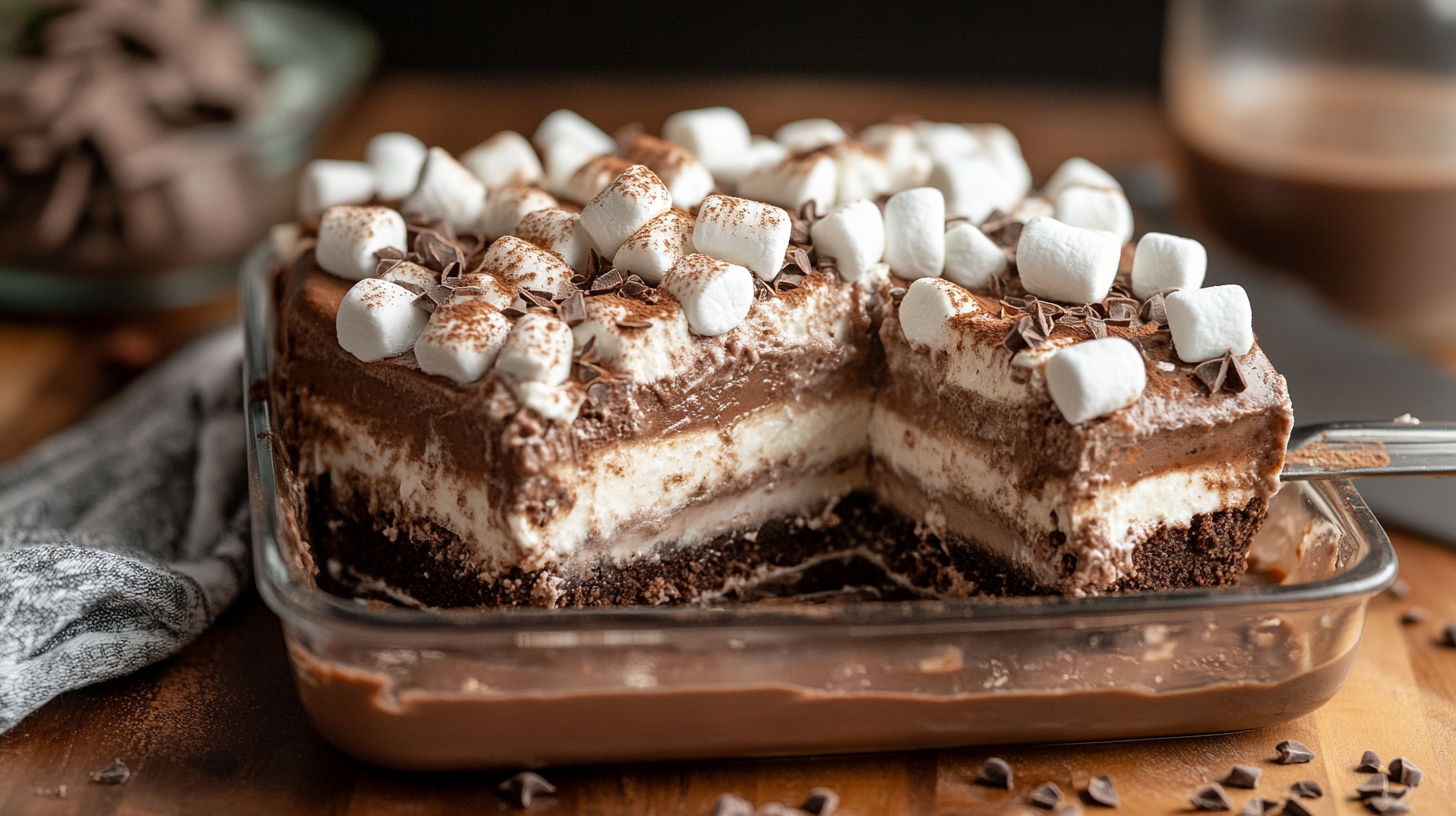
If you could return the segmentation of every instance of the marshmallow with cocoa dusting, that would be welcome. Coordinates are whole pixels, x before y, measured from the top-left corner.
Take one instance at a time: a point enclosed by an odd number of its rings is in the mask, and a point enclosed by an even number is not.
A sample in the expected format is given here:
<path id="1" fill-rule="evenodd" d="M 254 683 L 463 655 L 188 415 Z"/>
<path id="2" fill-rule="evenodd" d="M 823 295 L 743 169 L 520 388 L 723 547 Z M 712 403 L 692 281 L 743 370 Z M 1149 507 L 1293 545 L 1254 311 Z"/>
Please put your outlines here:
<path id="1" fill-rule="evenodd" d="M 1055 219 L 1071 225 L 1089 229 L 1100 229 L 1114 234 L 1122 244 L 1131 239 L 1133 232 L 1133 214 L 1129 203 L 1121 190 L 1076 186 L 1064 188 L 1054 199 Z"/>
<path id="2" fill-rule="evenodd" d="M 346 293 L 340 304 L 336 318 L 336 337 L 342 348 L 364 362 L 372 362 L 399 355 L 410 350 L 428 321 L 427 313 L 413 305 L 417 295 L 404 287 L 378 278 L 368 278 L 358 282 Z"/>
<path id="3" fill-rule="evenodd" d="M 694 219 L 682 210 L 672 209 L 654 218 L 631 235 L 618 249 L 613 262 L 615 267 L 624 274 L 636 274 L 649 284 L 655 285 L 662 280 L 663 275 L 682 258 L 695 252 L 692 241 Z"/>
<path id="4" fill-rule="evenodd" d="M 413 135 L 396 132 L 379 133 L 370 139 L 366 147 L 366 161 L 373 170 L 375 183 L 375 190 L 381 198 L 391 200 L 401 199 L 409 194 L 415 187 L 428 152 L 426 145 Z"/>
<path id="5" fill-rule="evenodd" d="M 510 185 L 490 192 L 478 229 L 490 240 L 515 233 L 519 223 L 530 212 L 556 207 L 558 203 L 555 198 L 540 188 L 523 185 Z"/>
<path id="6" fill-rule="evenodd" d="M 542 311 L 532 311 L 518 318 L 506 338 L 496 358 L 495 367 L 501 372 L 520 380 L 529 380 L 551 385 L 558 385 L 566 381 L 570 373 L 574 343 L 570 327 L 556 316 Z"/>
<path id="7" fill-rule="evenodd" d="M 643 165 L 632 165 L 615 178 L 609 185 L 585 205 L 581 214 L 582 224 L 604 256 L 610 260 L 624 241 L 649 221 L 672 207 L 671 194 L 661 180 Z"/>
<path id="8" fill-rule="evenodd" d="M 1173 291 L 1198 289 L 1202 284 L 1207 270 L 1207 252 L 1203 245 L 1195 240 L 1162 233 L 1145 233 L 1138 243 L 1131 270 L 1131 286 L 1134 294 L 1141 299 L 1147 299 L 1158 293 L 1166 294 Z"/>
<path id="9" fill-rule="evenodd" d="M 384 280 L 398 284 L 406 284 L 419 287 L 423 289 L 439 285 L 440 281 L 440 274 L 429 268 L 410 261 L 401 261 L 392 265 L 378 276 Z"/>
<path id="10" fill-rule="evenodd" d="M 623 149 L 623 157 L 632 163 L 647 166 L 666 185 L 672 197 L 673 206 L 686 209 L 698 206 L 715 186 L 714 177 L 705 164 L 688 150 L 671 142 L 645 134 L 637 134 Z"/>
<path id="11" fill-rule="evenodd" d="M 1239 357 L 1249 352 L 1254 342 L 1251 305 L 1245 289 L 1237 285 L 1221 285 L 1207 288 L 1174 292 L 1166 296 L 1166 313 L 1175 351 L 1183 362 L 1194 363 L 1215 359 L 1230 351 Z"/>
<path id="12" fill-rule="evenodd" d="M 803 155 L 790 156 L 775 164 L 759 168 L 748 173 L 740 180 L 738 192 L 744 197 L 783 207 L 796 212 L 807 201 L 815 201 L 821 211 L 836 203 L 839 171 L 833 158 L 822 151 Z"/>
<path id="13" fill-rule="evenodd" d="M 735 182 L 741 181 L 742 176 L 750 172 L 779 163 L 788 157 L 790 153 L 786 147 L 766 137 L 760 136 L 754 136 L 750 145 L 747 162 L 744 167 L 743 171 Z"/>
<path id="14" fill-rule="evenodd" d="M 912 126 L 903 124 L 878 124 L 865 129 L 860 135 L 862 142 L 883 155 L 887 167 L 890 186 L 888 192 L 895 193 L 927 184 L 933 165 L 933 159 L 922 145 Z"/>
<path id="15" fill-rule="evenodd" d="M 1068 423 L 1075 425 L 1106 415 L 1135 403 L 1146 388 L 1146 368 L 1141 354 L 1133 343 L 1123 338 L 1108 337 L 1083 342 L 1057 350 L 1047 361 L 1045 371 L 1047 386 L 1054 402 Z"/>
<path id="16" fill-rule="evenodd" d="M 558 255 L 577 272 L 583 273 L 587 271 L 589 252 L 596 247 L 581 223 L 580 214 L 561 209 L 535 210 L 523 217 L 517 226 L 514 235 L 538 247 Z"/>
<path id="17" fill-rule="evenodd" d="M 842 280 L 856 282 L 883 259 L 885 246 L 885 229 L 883 217 L 878 207 L 870 200 L 861 200 L 837 206 L 811 226 L 811 236 L 816 252 L 821 260 L 831 257 Z"/>
<path id="18" fill-rule="evenodd" d="M 1043 189 L 1043 196 L 1049 199 L 1055 199 L 1057 195 L 1067 188 L 1080 186 L 1121 191 L 1121 186 L 1113 176 L 1086 159 L 1075 157 L 1066 160 L 1059 166 Z"/>
<path id="19" fill-rule="evenodd" d="M 560 197 L 570 199 L 572 181 L 578 171 L 593 159 L 602 155 L 589 148 L 574 142 L 561 142 L 542 149 L 543 173 L 542 187 L 549 192 Z"/>
<path id="20" fill-rule="evenodd" d="M 342 278 L 353 280 L 373 277 L 376 271 L 378 259 L 374 253 L 387 248 L 403 251 L 407 249 L 407 230 L 404 220 L 397 211 L 386 207 L 351 205 L 340 205 L 328 209 L 321 218 L 315 253 L 319 266 L 328 272 Z"/>
<path id="21" fill-rule="evenodd" d="M 481 300 L 469 299 L 455 299 L 438 307 L 430 314 L 427 325 L 413 345 L 415 356 L 421 370 L 428 374 L 445 377 L 460 385 L 465 385 L 479 379 L 490 369 L 512 329 L 512 322 L 495 307 Z"/>
<path id="22" fill-rule="evenodd" d="M 772 281 L 782 269 L 792 229 L 790 215 L 781 208 L 757 201 L 721 195 L 707 197 L 699 210 L 692 238 L 697 252 L 745 267 L 765 281 Z"/>
<path id="23" fill-rule="evenodd" d="M 565 199 L 584 205 L 609 186 L 611 182 L 633 165 L 631 161 L 615 155 L 602 155 L 590 159 L 575 172 L 567 183 L 562 194 Z"/>
<path id="24" fill-rule="evenodd" d="M 824 153 L 834 161 L 837 175 L 836 196 L 837 203 L 846 203 L 862 199 L 873 200 L 891 191 L 890 171 L 885 159 L 876 151 L 857 141 L 848 140 L 840 144 L 825 149 Z"/>
<path id="25" fill-rule="evenodd" d="M 1016 253 L 1018 268 L 1023 287 L 1031 294 L 1054 301 L 1078 303 L 1089 303 L 1099 301 L 1106 296 L 1116 277 L 1121 256 L 1121 242 L 1112 234 L 1104 231 L 1079 228 L 1049 218 L 1034 218 L 1026 224 L 1019 239 Z"/>
<path id="26" fill-rule="evenodd" d="M 506 283 L 495 276 L 481 272 L 470 272 L 462 275 L 450 302 L 465 300 L 480 300 L 493 306 L 499 310 L 503 310 L 512 305 L 517 297 L 517 287 Z M 464 290 L 468 287 L 479 291 L 472 293 Z"/>
<path id="27" fill-rule="evenodd" d="M 673 296 L 681 305 L 692 332 L 704 336 L 717 336 L 736 328 L 747 316 L 753 304 L 755 288 L 752 275 L 747 268 L 701 254 L 692 254 L 682 259 L 664 275 L 659 288 Z"/>
<path id="28" fill-rule="evenodd" d="M 924 187 L 905 191 L 892 196 L 887 203 L 884 211 L 885 243 L 884 259 L 896 276 L 906 279 L 941 276 L 945 252 L 944 224 L 945 220 L 945 201 L 941 191 L 932 187 Z"/>
<path id="29" fill-rule="evenodd" d="M 1005 273 L 1009 265 L 1008 260 L 1002 249 L 976 226 L 967 222 L 956 222 L 945 232 L 945 258 L 942 277 L 968 288 L 982 288 L 988 286 L 991 278 Z"/>
<path id="30" fill-rule="evenodd" d="M 307 218 L 317 216 L 330 207 L 343 204 L 358 204 L 368 202 L 375 192 L 375 172 L 368 163 L 354 161 L 314 160 L 306 165 L 299 181 L 297 205 L 300 216 Z"/>
<path id="31" fill-rule="evenodd" d="M 611 153 L 616 150 L 616 143 L 609 135 L 580 115 L 570 110 L 559 109 L 546 116 L 539 125 L 532 137 L 532 141 L 538 149 L 547 152 L 554 146 L 565 144 L 575 145 L 585 150 L 594 151 L 593 156 Z"/>
<path id="32" fill-rule="evenodd" d="M 490 190 L 513 185 L 535 185 L 542 180 L 544 173 L 542 166 L 529 141 L 515 131 L 503 131 L 494 135 L 462 154 L 459 160 Z"/>
<path id="33" fill-rule="evenodd" d="M 944 193 L 946 210 L 949 215 L 966 217 L 977 223 L 983 222 L 995 210 L 1010 211 L 1022 197 L 998 164 L 987 155 L 971 155 L 945 159 L 936 163 L 930 177 L 928 184 Z"/>
<path id="34" fill-rule="evenodd" d="M 692 340 L 692 333 L 680 304 L 669 298 L 661 298 L 646 316 L 638 310 L 636 301 L 625 298 L 592 297 L 586 299 L 587 319 L 573 327 L 577 348 L 593 341 L 598 360 L 615 373 L 627 375 L 639 383 L 650 383 L 681 376 L 680 355 Z"/>
<path id="35" fill-rule="evenodd" d="M 750 146 L 752 139 L 750 131 L 743 117 L 735 110 L 724 106 L 679 112 L 669 117 L 662 128 L 663 138 L 692 152 L 711 173 L 714 178 L 735 184 L 748 164 Z"/>
<path id="36" fill-rule="evenodd" d="M 486 203 L 486 189 L 483 183 L 442 148 L 434 147 L 429 150 L 416 187 L 402 203 L 401 212 L 407 216 L 419 215 L 432 219 L 445 219 L 457 230 L 475 229 Z"/>
<path id="37" fill-rule="evenodd" d="M 812 118 L 788 123 L 780 127 L 774 134 L 774 140 L 792 152 L 805 152 L 840 143 L 847 139 L 848 135 L 840 125 L 829 119 Z"/>
<path id="38" fill-rule="evenodd" d="M 947 348 L 954 340 L 947 324 L 954 317 L 981 311 L 974 298 L 963 288 L 947 280 L 936 278 L 920 278 L 911 283 L 899 305 L 898 316 L 902 332 L 911 343 L 938 349 Z"/>
<path id="39" fill-rule="evenodd" d="M 555 295 L 560 292 L 563 286 L 576 272 L 557 255 L 514 236 L 505 236 L 494 241 L 485 253 L 480 271 L 493 277 L 507 285 Z"/>

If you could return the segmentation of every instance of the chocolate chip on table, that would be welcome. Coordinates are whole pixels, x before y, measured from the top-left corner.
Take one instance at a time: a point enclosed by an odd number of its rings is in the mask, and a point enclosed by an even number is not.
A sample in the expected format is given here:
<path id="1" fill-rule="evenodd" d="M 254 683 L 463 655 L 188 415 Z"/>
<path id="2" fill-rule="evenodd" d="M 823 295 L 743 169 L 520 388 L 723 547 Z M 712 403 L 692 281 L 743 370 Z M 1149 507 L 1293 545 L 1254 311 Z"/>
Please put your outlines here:
<path id="1" fill-rule="evenodd" d="M 799 809 L 815 816 L 829 816 L 836 811 L 839 805 L 839 796 L 834 790 L 824 787 L 817 787 L 812 789 Z"/>
<path id="2" fill-rule="evenodd" d="M 1306 746 L 1299 742 L 1291 740 L 1285 740 L 1276 745 L 1276 751 L 1279 755 L 1275 761 L 1279 764 L 1284 765 L 1309 763 L 1315 758 L 1315 754 Z"/>
<path id="3" fill-rule="evenodd" d="M 1317 781 L 1311 780 L 1302 780 L 1295 783 L 1291 788 L 1295 794 L 1301 798 L 1311 799 L 1316 798 L 1321 798 L 1324 794 L 1322 787 Z"/>
<path id="4" fill-rule="evenodd" d="M 1285 800 L 1282 812 L 1286 816 L 1314 816 L 1313 812 L 1306 807 L 1296 798 L 1290 798 Z"/>
<path id="5" fill-rule="evenodd" d="M 1005 760 L 998 758 L 989 758 L 983 764 L 976 780 L 977 784 L 1009 790 L 1013 789 L 1013 776 L 1011 767 Z"/>
<path id="6" fill-rule="evenodd" d="M 1368 750 L 1363 752 L 1360 761 L 1355 770 L 1362 773 L 1381 773 L 1382 769 L 1382 763 L 1378 755 L 1373 752 Z"/>
<path id="7" fill-rule="evenodd" d="M 125 784 L 131 776 L 131 771 L 122 760 L 118 758 L 105 768 L 91 772 L 90 777 L 93 783 L 111 785 L 118 785 Z"/>
<path id="8" fill-rule="evenodd" d="M 1102 775 L 1090 778 L 1086 794 L 1087 798 L 1091 803 L 1107 807 L 1116 808 L 1120 801 L 1109 776 Z"/>
<path id="9" fill-rule="evenodd" d="M 1364 800 L 1387 795 L 1389 791 L 1388 777 L 1382 772 L 1378 772 L 1368 780 L 1356 788 L 1356 793 L 1359 798 Z"/>
<path id="10" fill-rule="evenodd" d="M 716 799 L 712 812 L 713 816 L 753 816 L 754 808 L 750 802 L 732 793 L 723 793 Z"/>
<path id="11" fill-rule="evenodd" d="M 1412 625 L 1424 622 L 1427 618 L 1427 611 L 1420 607 L 1411 607 L 1403 612 L 1399 620 L 1402 625 Z"/>
<path id="12" fill-rule="evenodd" d="M 1077 802 L 1070 802 L 1057 810 L 1053 816 L 1085 816 L 1083 809 Z"/>
<path id="13" fill-rule="evenodd" d="M 1449 647 L 1456 648 L 1456 623 L 1451 623 L 1443 627 L 1442 645 Z"/>
<path id="14" fill-rule="evenodd" d="M 1223 783 L 1226 787 L 1245 789 L 1255 789 L 1263 773 L 1262 769 L 1253 766 L 1243 765 L 1234 765 Z"/>
<path id="15" fill-rule="evenodd" d="M 1201 789 L 1190 798 L 1190 802 L 1196 811 L 1227 811 L 1232 809 L 1232 803 L 1227 793 L 1223 787 L 1215 783 L 1208 785 Z"/>
<path id="16" fill-rule="evenodd" d="M 557 790 L 555 786 L 536 773 L 527 771 L 519 773 L 499 784 L 498 789 L 509 802 L 521 808 L 528 808 L 536 796 L 556 794 Z"/>
<path id="17" fill-rule="evenodd" d="M 1258 797 L 1253 797 L 1246 802 L 1239 812 L 1239 816 L 1266 816 L 1270 814 L 1274 814 L 1279 806 L 1279 802 Z"/>
<path id="18" fill-rule="evenodd" d="M 1423 779 L 1423 772 L 1409 760 L 1402 758 L 1395 758 L 1389 763 L 1388 772 L 1391 780 L 1410 787 L 1417 787 Z"/>
<path id="19" fill-rule="evenodd" d="M 1389 796 L 1380 796 L 1365 801 L 1366 808 L 1375 814 L 1405 814 L 1411 812 L 1411 805 L 1400 798 Z"/>
<path id="20" fill-rule="evenodd" d="M 1051 810 L 1059 804 L 1062 798 L 1062 791 L 1055 783 L 1047 782 L 1040 786 L 1030 794 L 1029 801 L 1034 806 L 1046 810 Z"/>

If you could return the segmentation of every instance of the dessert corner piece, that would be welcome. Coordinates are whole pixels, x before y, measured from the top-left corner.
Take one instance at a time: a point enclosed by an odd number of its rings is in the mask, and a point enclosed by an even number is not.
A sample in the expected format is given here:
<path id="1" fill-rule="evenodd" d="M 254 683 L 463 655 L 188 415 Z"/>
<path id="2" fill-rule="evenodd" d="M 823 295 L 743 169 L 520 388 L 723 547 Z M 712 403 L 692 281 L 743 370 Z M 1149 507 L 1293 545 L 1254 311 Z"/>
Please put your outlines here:
<path id="1" fill-rule="evenodd" d="M 300 204 L 309 219 L 275 229 L 279 421 L 322 585 L 341 593 L 425 606 L 657 604 L 745 599 L 861 584 L 866 565 L 886 579 L 853 597 L 940 597 L 1037 592 L 1085 593 L 1234 583 L 1275 490 L 1292 417 L 1284 384 L 1254 343 L 1247 297 L 1239 287 L 1201 287 L 1207 258 L 1197 241 L 1153 233 L 1131 246 L 1131 212 L 1114 179 L 1084 160 L 1069 161 L 1038 194 L 1011 134 L 998 126 L 879 124 L 854 136 L 824 119 L 790 124 L 772 140 L 753 136 L 736 112 L 719 108 L 675 114 L 660 140 L 629 128 L 614 139 L 568 110 L 550 115 L 531 138 L 498 133 L 458 159 L 402 134 L 381 134 L 369 147 L 370 184 L 332 182 L 333 166 L 311 167 Z"/>

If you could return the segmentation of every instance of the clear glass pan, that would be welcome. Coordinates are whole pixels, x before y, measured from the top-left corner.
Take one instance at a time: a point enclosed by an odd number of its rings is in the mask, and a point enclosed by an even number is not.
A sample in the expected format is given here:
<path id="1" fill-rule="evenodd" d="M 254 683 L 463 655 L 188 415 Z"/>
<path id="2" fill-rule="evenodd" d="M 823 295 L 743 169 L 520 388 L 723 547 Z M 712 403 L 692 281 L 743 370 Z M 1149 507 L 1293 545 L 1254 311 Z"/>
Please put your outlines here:
<path id="1" fill-rule="evenodd" d="M 1292 482 L 1276 497 L 1251 559 L 1257 569 L 1242 586 L 1100 597 L 777 605 L 722 608 L 647 607 L 598 610 L 437 611 L 379 608 L 316 590 L 296 519 L 285 463 L 275 456 L 267 382 L 274 362 L 268 248 L 259 247 L 242 269 L 249 389 L 250 470 L 256 571 L 263 597 L 281 617 L 304 703 L 322 734 L 351 755 L 396 768 L 436 769 L 886 750 L 1016 742 L 1103 740 L 1243 730 L 1290 720 L 1321 706 L 1342 684 L 1357 650 L 1368 600 L 1394 580 L 1397 565 L 1388 538 L 1349 482 Z"/>

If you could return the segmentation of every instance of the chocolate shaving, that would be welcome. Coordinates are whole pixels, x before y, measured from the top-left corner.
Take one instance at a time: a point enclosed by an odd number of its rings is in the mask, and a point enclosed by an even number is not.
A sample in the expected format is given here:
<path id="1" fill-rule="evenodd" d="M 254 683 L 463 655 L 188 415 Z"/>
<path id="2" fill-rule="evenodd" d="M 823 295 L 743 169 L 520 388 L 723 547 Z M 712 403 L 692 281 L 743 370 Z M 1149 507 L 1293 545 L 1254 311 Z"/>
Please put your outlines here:
<path id="1" fill-rule="evenodd" d="M 558 311 L 560 318 L 569 326 L 574 327 L 585 321 L 587 317 L 585 302 L 582 292 L 578 290 L 573 292 L 559 304 Z"/>
<path id="2" fill-rule="evenodd" d="M 1285 800 L 1282 812 L 1285 816 L 1314 816 L 1313 812 L 1306 807 L 1297 799 L 1290 798 Z"/>
<path id="3" fill-rule="evenodd" d="M 593 363 L 577 361 L 574 365 L 574 369 L 577 379 L 580 383 L 587 384 L 607 376 L 607 372 L 601 367 Z"/>
<path id="4" fill-rule="evenodd" d="M 1238 358 L 1230 351 L 1225 354 L 1229 362 L 1229 371 L 1224 386 L 1235 392 L 1242 393 L 1247 387 L 1247 381 Z"/>
<path id="5" fill-rule="evenodd" d="M 130 768 L 119 758 L 106 767 L 90 773 L 91 781 L 98 784 L 113 785 L 125 784 L 131 776 Z"/>
<path id="6" fill-rule="evenodd" d="M 460 249 L 436 232 L 430 231 L 420 233 L 416 239 L 413 249 L 420 257 L 423 265 L 437 272 L 443 272 L 447 266 L 453 263 L 463 267 L 465 259 Z"/>
<path id="7" fill-rule="evenodd" d="M 458 286 L 454 287 L 446 287 L 451 289 L 452 295 L 457 297 L 472 296 L 480 296 L 484 294 L 484 288 L 477 286 Z"/>
<path id="8" fill-rule="evenodd" d="M 1047 305 L 1040 301 L 1036 301 L 1033 305 L 1032 310 L 1032 316 L 1040 333 L 1044 337 L 1050 337 L 1055 327 L 1055 316 L 1047 310 Z"/>
<path id="9" fill-rule="evenodd" d="M 1442 644 L 1447 647 L 1456 648 L 1456 623 L 1446 625 L 1443 629 L 1442 640 Z"/>
<path id="10" fill-rule="evenodd" d="M 588 385 L 586 390 L 588 398 L 595 404 L 604 401 L 611 388 L 601 380 L 597 380 Z"/>
<path id="11" fill-rule="evenodd" d="M 536 307 L 545 309 L 555 312 L 556 305 L 550 297 L 536 291 L 522 288 L 517 290 L 517 295 L 527 302 L 529 307 Z"/>
<path id="12" fill-rule="evenodd" d="M 511 319 L 515 319 L 524 316 L 526 312 L 513 306 L 510 306 L 501 310 L 502 315 Z"/>
<path id="13" fill-rule="evenodd" d="M 1306 746 L 1299 742 L 1291 740 L 1285 740 L 1277 744 L 1275 749 L 1278 755 L 1274 762 L 1283 765 L 1310 763 L 1316 755 Z"/>
<path id="14" fill-rule="evenodd" d="M 388 246 L 377 250 L 373 253 L 376 259 L 383 261 L 402 261 L 405 257 L 405 253 L 396 247 Z"/>
<path id="15" fill-rule="evenodd" d="M 1136 300 L 1125 298 L 1108 298 L 1103 302 L 1107 311 L 1109 321 L 1133 320 L 1137 318 L 1140 306 Z"/>
<path id="16" fill-rule="evenodd" d="M 625 282 L 622 273 L 616 269 L 609 269 L 593 279 L 590 285 L 589 294 L 594 296 L 611 293 L 621 289 Z"/>
<path id="17" fill-rule="evenodd" d="M 1019 310 L 1025 310 L 1029 304 L 1034 298 L 1030 300 L 1018 297 L 1002 297 L 1001 302 L 1006 305 Z"/>
<path id="18" fill-rule="evenodd" d="M 1034 806 L 1046 810 L 1051 810 L 1059 804 L 1062 798 L 1062 791 L 1055 783 L 1047 782 L 1040 786 L 1029 795 L 1029 802 Z"/>
<path id="19" fill-rule="evenodd" d="M 1320 798 L 1324 795 L 1324 791 L 1317 781 L 1311 780 L 1300 780 L 1293 785 L 1291 789 L 1298 797 L 1309 799 Z"/>
<path id="20" fill-rule="evenodd" d="M 652 291 L 650 287 L 634 275 L 624 283 L 620 291 L 623 296 L 636 299 Z"/>
<path id="21" fill-rule="evenodd" d="M 538 774 L 531 772 L 521 772 L 500 783 L 498 789 L 510 803 L 522 808 L 529 808 L 534 797 L 542 795 L 551 795 L 557 792 L 556 787 Z"/>
<path id="22" fill-rule="evenodd" d="M 589 249 L 587 265 L 587 280 L 589 281 L 593 279 L 608 267 L 595 249 Z"/>
<path id="23" fill-rule="evenodd" d="M 1355 770 L 1364 773 L 1380 773 L 1382 768 L 1382 763 L 1378 755 L 1368 750 L 1363 752 L 1361 759 Z M 1424 618 L 1419 618 L 1413 622 L 1419 622 Z M 1403 617 L 1401 622 L 1406 622 Z M 1408 609 L 1407 614 L 1412 611 Z"/>
<path id="24" fill-rule="evenodd" d="M 1038 349 L 1045 345 L 1047 339 L 1036 330 L 1036 325 L 1032 317 L 1024 314 L 1003 341 L 1003 346 L 1014 352 L 1025 348 Z"/>
<path id="25" fill-rule="evenodd" d="M 899 304 L 903 299 L 907 290 L 902 287 L 893 287 L 889 293 L 892 303 Z"/>
<path id="26" fill-rule="evenodd" d="M 421 286 L 417 284 L 405 281 L 399 281 L 394 284 L 416 295 L 422 295 L 425 293 L 425 289 Z"/>
<path id="27" fill-rule="evenodd" d="M 1211 784 L 1201 789 L 1190 798 L 1190 802 L 1195 810 L 1204 811 L 1224 811 L 1232 809 L 1232 802 L 1223 787 L 1217 784 Z"/>
<path id="28" fill-rule="evenodd" d="M 1396 758 L 1389 762 L 1388 773 L 1391 780 L 1410 787 L 1417 787 L 1423 781 L 1423 772 L 1408 759 Z"/>
<path id="29" fill-rule="evenodd" d="M 814 816 L 831 816 L 837 809 L 839 805 L 839 796 L 834 790 L 823 787 L 812 788 L 804 802 L 799 809 Z"/>
<path id="30" fill-rule="evenodd" d="M 1100 775 L 1090 779 L 1086 793 L 1087 798 L 1093 803 L 1106 807 L 1114 808 L 1119 805 L 1119 798 L 1114 788 L 1110 777 L 1106 775 Z"/>
<path id="31" fill-rule="evenodd" d="M 780 291 L 788 291 L 799 287 L 804 279 L 804 275 L 789 271 L 783 271 L 775 278 L 774 287 Z"/>
<path id="32" fill-rule="evenodd" d="M 1165 297 L 1160 293 L 1156 293 L 1144 303 L 1139 313 L 1139 317 L 1145 322 L 1152 323 L 1160 329 L 1166 329 L 1168 325 Z"/>
<path id="33" fill-rule="evenodd" d="M 762 300 L 770 299 L 776 296 L 776 292 L 770 285 L 754 274 L 753 278 L 755 290 L 755 300 Z"/>
<path id="34" fill-rule="evenodd" d="M 1389 778 L 1383 773 L 1378 772 L 1367 781 L 1356 788 L 1356 795 L 1363 800 L 1387 795 L 1389 791 Z"/>
<path id="35" fill-rule="evenodd" d="M 652 327 L 653 323 L 650 321 L 640 321 L 618 320 L 616 323 L 617 327 L 625 329 L 644 329 Z"/>
<path id="36" fill-rule="evenodd" d="M 1003 759 L 994 757 L 985 760 L 975 781 L 979 784 L 989 787 L 994 787 L 1009 790 L 1013 789 L 1013 773 L 1009 764 Z"/>
<path id="37" fill-rule="evenodd" d="M 428 313 L 432 313 L 437 309 L 440 304 L 431 293 L 425 293 L 420 295 L 412 301 L 412 305 L 423 310 Z"/>
<path id="38" fill-rule="evenodd" d="M 1108 336 L 1108 334 L 1105 321 L 1097 317 L 1088 316 L 1086 319 L 1086 326 L 1095 339 L 1102 339 Z"/>
<path id="39" fill-rule="evenodd" d="M 593 333 L 576 353 L 577 361 L 585 363 L 595 362 L 597 356 L 596 347 L 597 336 Z"/>
<path id="40" fill-rule="evenodd" d="M 793 267 L 797 267 L 802 275 L 806 276 L 812 273 L 814 268 L 808 252 L 801 247 L 791 247 L 786 253 L 784 268 Z"/>
<path id="41" fill-rule="evenodd" d="M 1410 804 L 1397 797 L 1387 795 L 1372 798 L 1365 801 L 1365 805 L 1371 812 L 1379 814 L 1404 814 L 1412 812 Z"/>
<path id="42" fill-rule="evenodd" d="M 1250 789 L 1255 789 L 1263 773 L 1262 769 L 1253 766 L 1236 764 L 1222 783 L 1226 786 L 1231 788 Z"/>
<path id="43" fill-rule="evenodd" d="M 1006 279 L 999 275 L 994 275 L 988 279 L 988 292 L 992 298 L 1000 298 L 1004 296 L 1006 289 Z"/>
<path id="44" fill-rule="evenodd" d="M 1225 388 L 1234 392 L 1243 392 L 1247 386 L 1243 373 L 1235 356 L 1230 351 L 1220 358 L 1200 363 L 1194 368 L 1193 373 L 1209 390 L 1210 396 Z"/>

